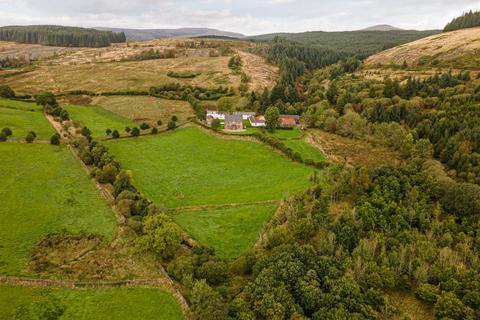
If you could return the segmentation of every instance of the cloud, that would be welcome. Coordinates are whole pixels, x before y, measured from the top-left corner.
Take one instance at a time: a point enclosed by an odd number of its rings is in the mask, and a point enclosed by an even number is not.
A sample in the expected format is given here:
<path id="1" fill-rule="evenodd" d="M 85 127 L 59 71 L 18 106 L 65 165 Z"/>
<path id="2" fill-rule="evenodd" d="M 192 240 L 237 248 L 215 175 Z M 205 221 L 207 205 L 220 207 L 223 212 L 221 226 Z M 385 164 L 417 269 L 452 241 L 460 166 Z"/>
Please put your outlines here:
<path id="1" fill-rule="evenodd" d="M 273 32 L 298 32 L 310 30 L 353 30 L 376 24 L 385 23 L 408 29 L 425 29 L 442 28 L 449 20 L 467 10 L 480 8 L 480 2 L 476 0 L 427 0 L 420 2 L 416 0 L 341 0 L 337 1 L 315 0 L 197 0 L 134 0 L 0 0 L 0 20 L 3 25 L 20 24 L 60 24 L 90 27 L 99 26 L 138 28 L 211 27 L 249 34 L 257 34 Z"/>

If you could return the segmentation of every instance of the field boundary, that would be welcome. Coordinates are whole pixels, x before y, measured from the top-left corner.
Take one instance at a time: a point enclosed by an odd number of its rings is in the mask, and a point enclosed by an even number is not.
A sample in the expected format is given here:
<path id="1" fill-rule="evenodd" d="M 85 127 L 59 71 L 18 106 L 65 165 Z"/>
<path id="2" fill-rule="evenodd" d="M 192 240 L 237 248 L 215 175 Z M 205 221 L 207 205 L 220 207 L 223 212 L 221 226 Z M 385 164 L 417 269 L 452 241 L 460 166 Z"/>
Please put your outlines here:
<path id="1" fill-rule="evenodd" d="M 212 209 L 234 208 L 239 207 L 245 207 L 259 205 L 277 204 L 281 202 L 281 200 L 267 200 L 263 201 L 252 202 L 240 203 L 221 204 L 217 205 L 204 205 L 188 206 L 172 208 L 165 208 L 166 211 L 171 213 L 180 212 L 191 212 L 202 211 Z"/>

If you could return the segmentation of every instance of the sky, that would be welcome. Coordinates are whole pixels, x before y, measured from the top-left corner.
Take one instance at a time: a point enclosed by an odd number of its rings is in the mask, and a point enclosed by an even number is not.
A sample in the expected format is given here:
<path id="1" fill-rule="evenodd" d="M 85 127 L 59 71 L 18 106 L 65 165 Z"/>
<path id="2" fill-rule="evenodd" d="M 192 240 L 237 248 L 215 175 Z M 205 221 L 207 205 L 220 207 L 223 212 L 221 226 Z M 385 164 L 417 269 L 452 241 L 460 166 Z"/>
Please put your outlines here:
<path id="1" fill-rule="evenodd" d="M 480 0 L 338 0 L 334 1 L 316 0 L 183 0 L 172 1 L 168 0 L 0 0 L 0 25 L 52 24 L 89 27 L 154 28 L 207 27 L 251 35 L 276 32 L 333 31 L 356 30 L 378 24 L 390 24 L 400 28 L 421 30 L 430 29 L 442 29 L 448 21 L 468 10 L 480 10 Z"/>

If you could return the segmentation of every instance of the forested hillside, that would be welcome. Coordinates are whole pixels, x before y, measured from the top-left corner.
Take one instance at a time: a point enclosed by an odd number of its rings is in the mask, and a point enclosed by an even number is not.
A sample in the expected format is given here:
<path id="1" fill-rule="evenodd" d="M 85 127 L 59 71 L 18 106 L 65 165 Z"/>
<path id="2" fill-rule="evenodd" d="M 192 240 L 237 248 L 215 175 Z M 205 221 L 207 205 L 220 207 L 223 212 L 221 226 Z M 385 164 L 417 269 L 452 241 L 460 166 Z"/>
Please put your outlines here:
<path id="1" fill-rule="evenodd" d="M 355 54 L 361 57 L 366 57 L 379 51 L 439 33 L 441 31 L 435 30 L 429 30 L 427 31 L 357 31 L 335 32 L 325 32 L 319 31 L 299 33 L 282 33 L 261 35 L 249 38 L 253 40 L 273 40 L 277 35 L 289 40 L 320 47 L 351 54 Z"/>
<path id="2" fill-rule="evenodd" d="M 79 47 L 103 47 L 108 46 L 112 43 L 126 42 L 126 38 L 124 33 L 116 33 L 108 31 L 100 31 L 92 29 L 88 29 L 75 27 L 53 26 L 46 25 L 40 26 L 12 26 L 0 27 L 0 40 L 5 41 L 12 41 L 20 43 L 37 44 L 52 46 Z"/>
<path id="3" fill-rule="evenodd" d="M 451 31 L 468 28 L 476 27 L 480 26 L 480 11 L 472 12 L 474 11 L 470 11 L 466 13 L 465 13 L 461 16 L 454 19 L 449 23 L 445 26 L 444 31 L 445 32 Z"/>

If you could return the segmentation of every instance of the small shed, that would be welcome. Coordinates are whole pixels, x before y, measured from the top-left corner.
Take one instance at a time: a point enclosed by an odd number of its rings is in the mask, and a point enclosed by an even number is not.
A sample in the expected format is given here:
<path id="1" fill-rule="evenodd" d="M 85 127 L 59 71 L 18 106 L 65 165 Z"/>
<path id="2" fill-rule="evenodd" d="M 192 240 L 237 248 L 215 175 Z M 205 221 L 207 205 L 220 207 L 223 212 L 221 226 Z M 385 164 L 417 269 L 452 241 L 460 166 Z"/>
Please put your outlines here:
<path id="1" fill-rule="evenodd" d="M 226 116 L 225 114 L 224 129 L 226 131 L 234 131 L 232 132 L 239 131 L 244 131 L 243 123 L 243 119 L 242 115 L 233 115 L 227 114 Z"/>

